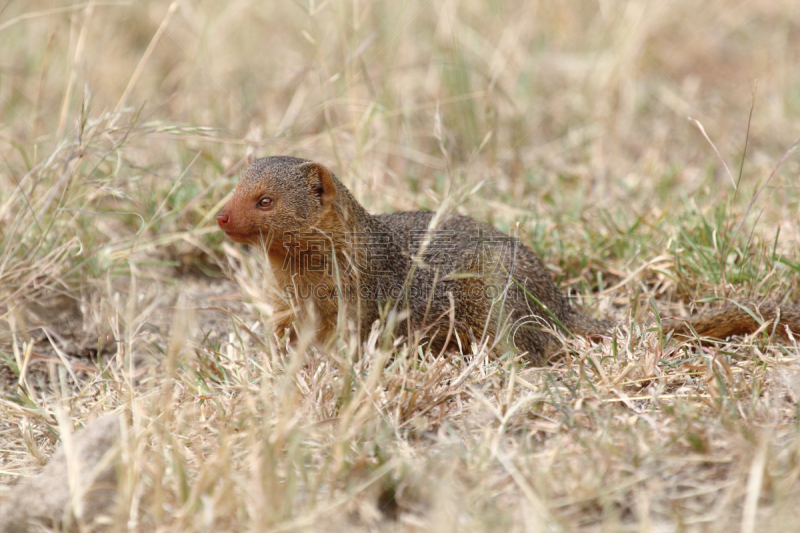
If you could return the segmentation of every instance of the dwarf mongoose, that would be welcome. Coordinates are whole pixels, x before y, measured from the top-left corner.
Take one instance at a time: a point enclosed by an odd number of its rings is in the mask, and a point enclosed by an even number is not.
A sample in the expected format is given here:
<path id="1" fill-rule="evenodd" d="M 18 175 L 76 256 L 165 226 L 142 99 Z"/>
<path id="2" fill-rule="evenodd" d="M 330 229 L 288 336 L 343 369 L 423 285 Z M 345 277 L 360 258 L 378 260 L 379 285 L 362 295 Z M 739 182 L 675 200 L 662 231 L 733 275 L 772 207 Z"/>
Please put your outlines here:
<path id="1" fill-rule="evenodd" d="M 317 163 L 291 157 L 269 157 L 253 161 L 237 185 L 233 197 L 217 216 L 218 224 L 231 240 L 264 248 L 279 294 L 273 299 L 275 331 L 294 335 L 293 325 L 300 320 L 314 326 L 318 342 L 330 340 L 339 321 L 358 329 L 363 340 L 368 336 L 374 322 L 381 317 L 394 317 L 394 334 L 402 337 L 415 335 L 436 350 L 477 339 L 488 339 L 499 354 L 513 346 L 526 353 L 530 362 L 542 366 L 558 344 L 551 332 L 562 327 L 578 335 L 609 334 L 615 325 L 610 321 L 590 318 L 574 309 L 552 280 L 544 264 L 530 249 L 494 228 L 463 215 L 446 216 L 440 220 L 431 212 L 414 211 L 371 216 L 329 170 Z M 778 333 L 786 335 L 786 326 L 800 334 L 800 312 L 796 306 L 729 305 L 682 320 L 662 321 L 664 331 L 721 338 L 753 332 L 761 325 L 757 317 L 769 322 L 779 317 Z"/>

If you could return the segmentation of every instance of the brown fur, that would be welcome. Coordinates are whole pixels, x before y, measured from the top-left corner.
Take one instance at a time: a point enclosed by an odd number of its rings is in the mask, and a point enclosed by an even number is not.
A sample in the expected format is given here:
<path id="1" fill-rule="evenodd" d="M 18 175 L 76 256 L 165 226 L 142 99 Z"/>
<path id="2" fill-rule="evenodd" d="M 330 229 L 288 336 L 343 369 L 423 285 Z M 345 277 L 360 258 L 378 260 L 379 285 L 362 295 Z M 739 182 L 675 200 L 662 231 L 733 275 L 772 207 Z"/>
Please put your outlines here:
<path id="1" fill-rule="evenodd" d="M 395 332 L 399 336 L 417 335 L 438 350 L 457 338 L 463 343 L 487 338 L 498 353 L 514 347 L 526 352 L 533 364 L 543 365 L 558 343 L 550 331 L 562 326 L 577 335 L 609 334 L 615 325 L 609 321 L 593 319 L 576 311 L 552 280 L 544 264 L 530 249 L 490 226 L 464 216 L 449 216 L 436 221 L 434 213 L 417 211 L 370 216 L 332 173 L 317 163 L 289 157 L 273 157 L 254 160 L 238 183 L 232 199 L 216 217 L 219 225 L 233 241 L 264 247 L 280 296 L 274 298 L 276 332 L 291 331 L 297 321 L 315 325 L 317 341 L 329 341 L 341 321 L 356 328 L 365 339 L 375 321 L 393 310 L 400 313 Z M 743 307 L 733 304 L 682 320 L 664 320 L 663 329 L 681 335 L 690 335 L 693 328 L 698 335 L 718 338 L 753 332 L 761 325 Z M 785 326 L 800 333 L 800 312 L 795 306 L 747 305 L 750 310 L 770 322 L 781 316 L 777 332 L 785 335 Z M 268 206 L 258 207 L 263 198 L 272 199 Z"/>

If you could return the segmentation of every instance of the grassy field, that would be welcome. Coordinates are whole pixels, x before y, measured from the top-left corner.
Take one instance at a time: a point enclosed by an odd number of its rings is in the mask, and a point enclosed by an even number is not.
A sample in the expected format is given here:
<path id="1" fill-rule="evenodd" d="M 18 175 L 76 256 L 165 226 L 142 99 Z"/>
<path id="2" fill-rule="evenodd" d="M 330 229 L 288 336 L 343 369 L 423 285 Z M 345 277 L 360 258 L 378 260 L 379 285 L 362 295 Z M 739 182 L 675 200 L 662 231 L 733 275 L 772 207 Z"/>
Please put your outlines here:
<path id="1" fill-rule="evenodd" d="M 741 532 L 794 530 L 800 518 L 800 348 L 762 333 L 717 343 L 678 342 L 661 334 L 656 320 L 712 307 L 726 299 L 792 302 L 800 297 L 799 158 L 793 155 L 800 119 L 800 7 L 792 0 L 502 2 L 494 0 L 290 1 L 8 0 L 0 3 L 0 485 L 0 502 L 48 460 L 63 435 L 108 412 L 124 413 L 130 423 L 120 470 L 119 504 L 109 522 L 119 531 L 536 531 Z M 588 314 L 620 322 L 616 335 L 601 342 L 565 338 L 563 354 L 548 368 L 530 368 L 510 354 L 498 360 L 472 346 L 443 358 L 379 340 L 361 347 L 343 335 L 331 351 L 286 348 L 271 332 L 259 256 L 224 239 L 213 218 L 233 190 L 248 154 L 304 156 L 329 166 L 371 212 L 449 207 L 519 235 L 547 263 L 560 287 Z"/>

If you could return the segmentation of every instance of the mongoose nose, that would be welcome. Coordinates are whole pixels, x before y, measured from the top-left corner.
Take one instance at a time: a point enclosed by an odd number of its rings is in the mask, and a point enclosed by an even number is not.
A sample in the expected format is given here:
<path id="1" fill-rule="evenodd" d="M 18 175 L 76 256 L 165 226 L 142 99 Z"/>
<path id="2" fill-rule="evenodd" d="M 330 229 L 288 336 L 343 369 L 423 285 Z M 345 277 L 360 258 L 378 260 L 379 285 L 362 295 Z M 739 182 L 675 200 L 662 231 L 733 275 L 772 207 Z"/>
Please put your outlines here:
<path id="1" fill-rule="evenodd" d="M 230 220 L 230 216 L 227 214 L 221 213 L 216 216 L 218 226 L 222 227 L 228 224 Z"/>

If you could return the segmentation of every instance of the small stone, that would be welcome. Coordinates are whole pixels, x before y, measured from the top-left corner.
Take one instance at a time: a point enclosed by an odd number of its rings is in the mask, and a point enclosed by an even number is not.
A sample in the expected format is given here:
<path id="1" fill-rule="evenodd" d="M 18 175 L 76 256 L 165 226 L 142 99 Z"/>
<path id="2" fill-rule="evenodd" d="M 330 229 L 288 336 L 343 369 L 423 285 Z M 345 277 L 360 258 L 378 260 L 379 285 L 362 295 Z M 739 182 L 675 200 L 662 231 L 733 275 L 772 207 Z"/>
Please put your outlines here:
<path id="1" fill-rule="evenodd" d="M 22 533 L 33 530 L 37 524 L 59 530 L 75 529 L 78 523 L 91 524 L 97 516 L 113 504 L 116 493 L 116 466 L 120 436 L 120 421 L 118 415 L 108 415 L 97 419 L 73 436 L 74 457 L 68 458 L 62 445 L 53 455 L 48 463 L 40 473 L 21 482 L 14 490 L 9 500 L 0 507 L 0 533 Z M 68 460 L 76 461 L 78 505 L 73 507 L 73 500 L 69 480 Z"/>

